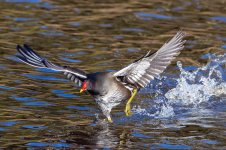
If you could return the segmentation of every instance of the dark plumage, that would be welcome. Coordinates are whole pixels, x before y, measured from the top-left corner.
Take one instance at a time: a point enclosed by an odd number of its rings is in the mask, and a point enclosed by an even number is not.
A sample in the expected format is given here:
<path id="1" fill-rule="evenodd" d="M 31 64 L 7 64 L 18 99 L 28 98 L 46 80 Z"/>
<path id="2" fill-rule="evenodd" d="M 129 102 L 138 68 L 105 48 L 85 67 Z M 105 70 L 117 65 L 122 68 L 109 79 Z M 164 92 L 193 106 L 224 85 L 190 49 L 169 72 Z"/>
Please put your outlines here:
<path id="1" fill-rule="evenodd" d="M 50 69 L 64 72 L 64 75 L 72 81 L 79 87 L 82 87 L 81 91 L 86 90 L 92 95 L 105 116 L 111 121 L 110 113 L 112 108 L 116 106 L 122 102 L 128 100 L 125 111 L 128 116 L 130 113 L 130 104 L 138 89 L 146 87 L 145 86 L 158 75 L 163 72 L 170 63 L 180 52 L 183 48 L 186 41 L 182 39 L 186 36 L 184 32 L 179 31 L 171 40 L 163 45 L 157 52 L 153 53 L 150 51 L 143 56 L 126 67 L 118 71 L 113 73 L 104 72 L 100 72 L 88 74 L 78 69 L 67 66 L 62 66 L 54 64 L 42 57 L 32 50 L 29 46 L 25 45 L 23 47 L 19 45 L 17 47 L 18 52 L 22 55 L 17 56 L 20 60 L 29 65 L 40 68 L 48 68 Z"/>

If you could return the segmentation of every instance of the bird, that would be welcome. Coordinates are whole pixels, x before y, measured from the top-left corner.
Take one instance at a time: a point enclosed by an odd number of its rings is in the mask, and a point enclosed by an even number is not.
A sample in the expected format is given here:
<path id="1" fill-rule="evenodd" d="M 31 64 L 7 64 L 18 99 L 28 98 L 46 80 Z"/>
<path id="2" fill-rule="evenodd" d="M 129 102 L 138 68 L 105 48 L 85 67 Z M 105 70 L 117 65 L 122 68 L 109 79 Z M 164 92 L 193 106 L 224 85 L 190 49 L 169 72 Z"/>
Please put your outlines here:
<path id="1" fill-rule="evenodd" d="M 130 116 L 132 114 L 131 109 L 131 103 L 134 98 L 139 90 L 146 87 L 153 79 L 162 73 L 175 57 L 179 55 L 181 51 L 184 47 L 186 34 L 184 31 L 180 30 L 158 50 L 154 52 L 150 50 L 141 57 L 125 67 L 118 71 L 112 72 L 103 72 L 87 73 L 77 68 L 72 67 L 68 66 L 62 66 L 58 64 L 53 63 L 40 55 L 27 45 L 25 43 L 23 46 L 17 45 L 17 49 L 20 54 L 16 56 L 19 60 L 31 66 L 41 68 L 46 68 L 58 71 L 63 72 L 66 77 L 73 82 L 76 86 L 80 88 L 80 93 L 86 91 L 92 96 L 102 112 L 108 122 L 113 122 L 111 115 L 111 110 L 118 105 L 123 102 L 125 103 L 125 111 L 126 116 Z"/>

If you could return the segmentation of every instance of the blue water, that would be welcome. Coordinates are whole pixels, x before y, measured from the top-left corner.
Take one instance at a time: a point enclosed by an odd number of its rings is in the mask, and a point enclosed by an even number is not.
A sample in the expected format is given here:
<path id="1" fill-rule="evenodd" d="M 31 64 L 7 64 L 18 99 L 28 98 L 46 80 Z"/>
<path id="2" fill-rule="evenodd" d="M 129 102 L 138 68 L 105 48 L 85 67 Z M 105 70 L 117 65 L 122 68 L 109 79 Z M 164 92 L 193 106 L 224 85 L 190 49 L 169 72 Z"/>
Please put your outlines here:
<path id="1" fill-rule="evenodd" d="M 75 109 L 81 111 L 85 111 L 90 110 L 90 108 L 86 106 L 67 106 L 67 108 L 71 109 Z"/>
<path id="2" fill-rule="evenodd" d="M 23 76 L 33 79 L 39 80 L 54 81 L 68 82 L 68 80 L 60 78 L 59 78 L 52 76 L 39 75 L 27 74 L 23 74 Z"/>
<path id="3" fill-rule="evenodd" d="M 176 145 L 170 144 L 159 144 L 151 146 L 150 150 L 151 149 L 164 149 L 179 150 L 189 150 L 193 148 L 190 146 L 184 145 L 180 145 L 174 144 Z"/>
<path id="4" fill-rule="evenodd" d="M 212 20 L 221 21 L 222 22 L 226 22 L 226 16 L 214 16 L 216 17 L 211 17 Z"/>
<path id="5" fill-rule="evenodd" d="M 144 32 L 144 29 L 138 28 L 123 28 L 122 31 L 127 32 Z"/>
<path id="6" fill-rule="evenodd" d="M 19 101 L 28 101 L 37 100 L 37 98 L 27 97 L 18 97 L 14 95 L 13 94 L 12 98 Z"/>
<path id="7" fill-rule="evenodd" d="M 62 60 L 67 62 L 76 63 L 83 62 L 80 60 L 73 59 L 67 58 L 59 58 Z"/>
<path id="8" fill-rule="evenodd" d="M 52 90 L 52 92 L 58 96 L 66 98 L 73 98 L 80 97 L 74 94 L 66 93 L 66 90 Z"/>
<path id="9" fill-rule="evenodd" d="M 131 134 L 132 136 L 140 138 L 152 138 L 154 137 L 147 136 L 138 132 L 135 132 Z"/>
<path id="10" fill-rule="evenodd" d="M 12 87 L 4 86 L 0 86 L 0 89 L 7 90 L 12 90 L 13 88 Z"/>
<path id="11" fill-rule="evenodd" d="M 25 18 L 22 17 L 18 18 L 14 18 L 14 21 L 17 22 L 24 22 L 36 20 L 35 18 Z"/>
<path id="12" fill-rule="evenodd" d="M 55 105 L 48 102 L 42 101 L 33 101 L 31 102 L 25 102 L 22 104 L 29 106 L 40 107 L 47 106 L 51 106 Z"/>
<path id="13" fill-rule="evenodd" d="M 174 17 L 164 15 L 156 14 L 142 12 L 139 12 L 135 13 L 135 15 L 142 19 L 147 20 L 152 18 L 159 19 L 171 19 Z"/>
<path id="14" fill-rule="evenodd" d="M 45 129 L 46 127 L 42 125 L 25 125 L 21 127 L 24 127 L 22 128 L 29 129 L 37 130 L 41 129 Z"/>
<path id="15" fill-rule="evenodd" d="M 223 45 L 220 47 L 226 49 L 226 45 Z"/>
<path id="16" fill-rule="evenodd" d="M 69 146 L 69 144 L 61 143 L 52 143 L 38 142 L 30 142 L 26 144 L 27 146 L 34 147 L 46 147 L 61 148 L 68 148 Z"/>
<path id="17" fill-rule="evenodd" d="M 6 121 L 4 122 L 0 122 L 0 125 L 10 127 L 16 125 L 18 123 L 15 121 Z"/>

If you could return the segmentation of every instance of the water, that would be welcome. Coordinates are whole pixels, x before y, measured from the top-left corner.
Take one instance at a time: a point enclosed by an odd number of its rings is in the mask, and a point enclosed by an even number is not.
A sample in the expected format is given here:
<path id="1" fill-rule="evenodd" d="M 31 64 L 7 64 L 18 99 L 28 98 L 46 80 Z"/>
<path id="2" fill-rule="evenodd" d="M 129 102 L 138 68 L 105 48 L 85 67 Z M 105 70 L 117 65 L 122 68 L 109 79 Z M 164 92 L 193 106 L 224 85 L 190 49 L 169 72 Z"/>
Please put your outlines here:
<path id="1" fill-rule="evenodd" d="M 166 93 L 165 97 L 171 101 L 171 103 L 178 103 L 178 100 L 185 105 L 193 105 L 197 107 L 198 106 L 202 103 L 209 103 L 210 99 L 214 97 L 218 99 L 217 101 L 225 100 L 223 99 L 225 98 L 221 95 L 225 95 L 226 93 L 225 71 L 223 65 L 224 65 L 226 61 L 226 57 L 225 55 L 221 56 L 216 56 L 214 54 L 212 59 L 210 56 L 210 61 L 206 66 L 198 68 L 195 71 L 191 72 L 187 71 L 182 68 L 182 66 L 181 62 L 178 62 L 177 64 L 179 68 L 181 73 L 179 79 L 177 79 L 177 86 Z"/>
<path id="2" fill-rule="evenodd" d="M 0 148 L 16 149 L 89 149 L 101 148 L 107 149 L 226 149 L 225 131 L 226 127 L 226 70 L 225 66 L 226 54 L 226 43 L 225 2 L 220 0 L 212 1 L 208 0 L 204 1 L 191 0 L 183 1 L 177 0 L 172 3 L 164 0 L 135 2 L 136 1 L 98 1 L 98 3 L 82 1 L 77 1 L 13 0 L 0 0 L 1 11 L 0 34 L 0 91 L 1 98 L 0 103 Z M 64 65 L 70 65 L 84 70 L 88 72 L 101 71 L 115 71 L 128 64 L 149 50 L 156 50 L 181 28 L 188 33 L 187 42 L 184 50 L 172 63 L 163 74 L 151 82 L 147 88 L 141 90 L 132 104 L 133 115 L 129 117 L 125 116 L 122 105 L 114 109 L 112 113 L 114 124 L 109 124 L 105 122 L 94 101 L 87 93 L 80 94 L 78 89 L 60 73 L 50 70 L 33 68 L 21 63 L 15 58 L 16 50 L 16 44 L 28 44 L 44 56 L 54 62 Z"/>
<path id="3" fill-rule="evenodd" d="M 177 63 L 179 70 L 180 75 L 173 78 L 174 77 L 163 76 L 159 77 L 159 80 L 153 81 L 150 86 L 151 89 L 155 89 L 152 92 L 156 94 L 152 99 L 154 100 L 148 104 L 150 107 L 149 109 L 143 108 L 139 105 L 133 109 L 135 113 L 153 118 L 161 118 L 180 117 L 176 115 L 181 115 L 182 109 L 188 113 L 193 113 L 193 111 L 197 111 L 194 113 L 200 113 L 203 117 L 202 111 L 207 111 L 211 114 L 219 113 L 225 108 L 226 100 L 226 80 L 225 71 L 226 53 L 223 55 L 209 55 L 209 62 L 204 66 L 197 68 L 192 67 L 194 70 L 186 69 L 182 67 L 182 64 L 179 60 Z M 166 91 L 160 90 L 163 88 L 167 88 L 171 90 Z M 144 91 L 148 93 L 149 88 L 144 90 Z M 174 81 L 175 85 L 171 83 Z M 157 88 L 153 88 L 154 85 Z M 216 108 L 213 106 L 217 106 Z M 195 117 L 199 117 L 198 115 Z"/>

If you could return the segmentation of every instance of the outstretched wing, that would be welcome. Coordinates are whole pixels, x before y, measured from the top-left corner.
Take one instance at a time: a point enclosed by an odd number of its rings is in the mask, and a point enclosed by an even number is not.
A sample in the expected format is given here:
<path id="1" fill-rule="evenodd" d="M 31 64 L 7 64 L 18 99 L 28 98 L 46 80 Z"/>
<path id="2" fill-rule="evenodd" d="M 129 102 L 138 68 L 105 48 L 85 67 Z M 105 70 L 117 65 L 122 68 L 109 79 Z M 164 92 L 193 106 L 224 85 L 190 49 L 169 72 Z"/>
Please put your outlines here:
<path id="1" fill-rule="evenodd" d="M 152 80 L 158 75 L 164 71 L 165 69 L 177 55 L 179 55 L 180 51 L 184 48 L 184 44 L 186 41 L 182 39 L 186 36 L 186 33 L 179 31 L 171 40 L 163 45 L 157 52 L 153 53 L 150 51 L 143 56 L 137 60 L 136 60 L 131 64 L 115 73 L 113 74 L 122 81 L 126 83 L 130 84 L 138 88 L 142 88 L 144 87 Z"/>
<path id="2" fill-rule="evenodd" d="M 23 46 L 17 45 L 17 49 L 18 51 L 21 55 L 16 56 L 23 62 L 29 65 L 40 68 L 46 68 L 58 71 L 62 71 L 69 79 L 76 83 L 76 85 L 80 87 L 82 85 L 82 81 L 86 79 L 87 77 L 86 73 L 78 69 L 69 67 L 70 66 L 63 66 L 57 65 L 53 63 L 52 63 L 44 58 L 43 58 L 30 48 L 28 45 L 24 44 Z"/>

